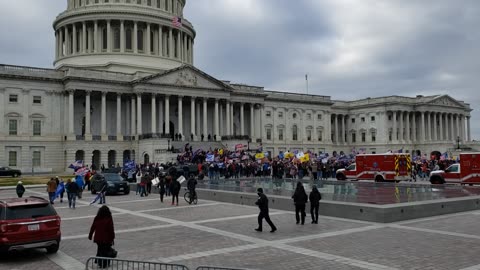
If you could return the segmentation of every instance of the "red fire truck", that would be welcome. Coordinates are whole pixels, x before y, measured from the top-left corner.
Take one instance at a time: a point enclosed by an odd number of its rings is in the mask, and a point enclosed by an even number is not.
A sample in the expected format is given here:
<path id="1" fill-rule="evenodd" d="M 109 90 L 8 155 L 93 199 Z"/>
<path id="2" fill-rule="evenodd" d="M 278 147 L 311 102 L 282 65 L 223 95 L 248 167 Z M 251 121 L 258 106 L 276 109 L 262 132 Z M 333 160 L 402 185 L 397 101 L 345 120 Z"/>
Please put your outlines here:
<path id="1" fill-rule="evenodd" d="M 365 154 L 356 156 L 356 162 L 344 169 L 337 170 L 336 176 L 337 180 L 373 180 L 376 182 L 411 180 L 411 159 L 409 154 L 397 153 L 387 153 L 385 154 Z"/>
<path id="2" fill-rule="evenodd" d="M 463 154 L 460 154 L 460 162 L 452 165 L 444 170 L 431 171 L 430 175 L 430 182 L 433 184 L 458 183 L 463 184 L 480 184 L 480 153 L 467 153 Z"/>

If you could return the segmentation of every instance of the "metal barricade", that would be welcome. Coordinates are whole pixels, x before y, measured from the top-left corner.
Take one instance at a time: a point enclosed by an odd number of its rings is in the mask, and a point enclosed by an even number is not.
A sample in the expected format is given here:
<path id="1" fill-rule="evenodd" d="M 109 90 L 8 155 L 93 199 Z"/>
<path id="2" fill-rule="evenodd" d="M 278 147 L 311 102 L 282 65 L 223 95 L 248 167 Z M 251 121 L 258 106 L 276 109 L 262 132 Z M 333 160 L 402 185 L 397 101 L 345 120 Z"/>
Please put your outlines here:
<path id="1" fill-rule="evenodd" d="M 182 265 L 172 264 L 168 264 L 156 262 L 152 262 L 138 261 L 117 259 L 113 258 L 95 257 L 90 257 L 86 263 L 86 270 L 95 270 L 99 269 L 116 270 L 189 270 L 187 266 Z M 101 266 L 105 266 L 105 262 L 108 266 L 102 268 Z M 104 263 L 103 265 L 98 265 L 100 264 Z"/>
<path id="2" fill-rule="evenodd" d="M 230 268 L 220 267 L 204 266 L 200 266 L 195 270 L 248 270 L 246 269 Z"/>

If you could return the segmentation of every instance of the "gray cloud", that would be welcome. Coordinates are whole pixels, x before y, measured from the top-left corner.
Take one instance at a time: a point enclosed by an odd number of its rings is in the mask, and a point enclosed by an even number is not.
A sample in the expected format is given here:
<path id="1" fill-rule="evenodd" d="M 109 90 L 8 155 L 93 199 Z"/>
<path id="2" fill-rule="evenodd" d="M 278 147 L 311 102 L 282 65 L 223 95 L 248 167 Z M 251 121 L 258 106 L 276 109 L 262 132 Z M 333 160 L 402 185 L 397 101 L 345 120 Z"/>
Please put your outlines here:
<path id="1" fill-rule="evenodd" d="M 357 1 L 353 0 L 261 0 L 189 0 L 185 12 L 186 18 L 193 23 L 197 31 L 195 47 L 195 64 L 204 71 L 220 79 L 262 86 L 270 89 L 295 92 L 305 92 L 305 73 L 309 74 L 310 93 L 330 95 L 335 99 L 353 99 L 388 95 L 447 94 L 470 103 L 473 110 L 472 132 L 474 138 L 480 139 L 480 125 L 474 120 L 480 118 L 478 108 L 480 97 L 476 88 L 479 83 L 480 60 L 478 61 L 480 37 L 477 27 L 480 23 L 480 5 L 474 0 L 403 1 L 399 0 L 384 1 L 378 0 Z M 66 1 L 36 0 L 17 0 L 13 1 L 2 1 L 0 12 L 0 62 L 21 65 L 51 67 L 54 53 L 54 38 L 51 25 L 56 15 L 65 9 Z"/>

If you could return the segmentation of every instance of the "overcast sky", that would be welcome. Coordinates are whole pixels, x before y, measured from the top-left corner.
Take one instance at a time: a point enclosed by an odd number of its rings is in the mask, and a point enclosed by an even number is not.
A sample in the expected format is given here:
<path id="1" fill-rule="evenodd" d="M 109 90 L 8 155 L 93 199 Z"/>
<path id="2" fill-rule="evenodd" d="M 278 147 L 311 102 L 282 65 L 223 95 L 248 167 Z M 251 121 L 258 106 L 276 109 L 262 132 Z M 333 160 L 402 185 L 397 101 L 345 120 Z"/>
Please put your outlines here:
<path id="1" fill-rule="evenodd" d="M 334 99 L 351 99 L 392 95 L 413 96 L 417 95 L 448 94 L 472 105 L 472 134 L 474 139 L 480 139 L 480 93 L 477 88 L 480 80 L 480 2 L 475 0 L 446 0 L 424 1 L 381 0 L 188 0 L 184 16 L 194 24 L 197 34 L 195 46 L 195 66 L 218 79 L 261 86 L 274 90 L 306 93 L 305 74 L 309 74 L 309 93 L 329 95 Z M 0 0 L 0 63 L 44 67 L 52 67 L 54 52 L 54 35 L 51 25 L 56 15 L 65 9 L 67 0 Z"/>

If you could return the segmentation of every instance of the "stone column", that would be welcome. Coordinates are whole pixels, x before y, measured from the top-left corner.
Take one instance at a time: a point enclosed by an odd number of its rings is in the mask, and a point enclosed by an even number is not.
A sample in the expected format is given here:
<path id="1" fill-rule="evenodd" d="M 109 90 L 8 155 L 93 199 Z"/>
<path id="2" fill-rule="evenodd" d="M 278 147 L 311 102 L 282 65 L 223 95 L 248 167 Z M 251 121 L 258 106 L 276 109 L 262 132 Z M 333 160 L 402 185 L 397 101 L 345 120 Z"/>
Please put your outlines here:
<path id="1" fill-rule="evenodd" d="M 102 141 L 107 141 L 108 139 L 106 128 L 106 98 L 107 92 L 101 92 L 101 137 Z"/>
<path id="2" fill-rule="evenodd" d="M 158 54 L 159 56 L 163 56 L 163 30 L 162 25 L 159 25 L 159 32 L 158 49 Z M 193 133 L 195 133 L 194 131 Z"/>
<path id="3" fill-rule="evenodd" d="M 183 130 L 183 96 L 178 96 L 178 122 L 179 128 L 178 126 L 179 133 L 181 135 L 182 141 L 184 137 Z"/>
<path id="4" fill-rule="evenodd" d="M 421 121 L 420 125 L 421 133 L 421 140 L 423 144 L 426 140 L 425 123 L 425 112 L 421 112 Z"/>
<path id="5" fill-rule="evenodd" d="M 177 40 L 176 45 L 177 59 L 181 60 L 181 33 L 178 29 L 176 37 Z"/>
<path id="6" fill-rule="evenodd" d="M 230 102 L 228 99 L 226 102 L 226 136 L 230 136 L 231 135 L 230 130 L 231 125 L 230 124 Z"/>
<path id="7" fill-rule="evenodd" d="M 191 107 L 191 117 L 190 115 L 191 120 L 191 124 L 190 131 L 191 129 L 191 134 L 193 134 L 193 140 L 197 140 L 196 138 L 195 121 L 195 101 L 196 97 L 191 97 L 191 104 L 190 109 Z"/>
<path id="8" fill-rule="evenodd" d="M 405 131 L 406 135 L 404 136 L 406 136 L 405 140 L 408 142 L 411 142 L 411 134 L 410 117 L 410 113 L 408 112 L 406 112 L 406 117 L 405 121 L 406 119 Z"/>
<path id="9" fill-rule="evenodd" d="M 333 117 L 334 130 L 335 136 L 334 134 L 335 142 L 337 144 L 339 143 L 338 128 L 338 115 L 336 114 L 331 116 Z"/>
<path id="10" fill-rule="evenodd" d="M 398 142 L 398 136 L 397 119 L 397 111 L 393 111 L 392 113 L 393 125 L 392 132 L 393 138 L 393 142 Z"/>
<path id="11" fill-rule="evenodd" d="M 464 115 L 460 115 L 460 133 L 461 141 L 464 142 L 465 142 L 466 139 L 465 132 L 466 134 L 465 129 L 465 119 Z"/>
<path id="12" fill-rule="evenodd" d="M 0 127 L 2 127 L 0 130 L 0 136 L 5 136 L 8 134 L 6 128 L 2 128 L 5 127 L 5 119 L 4 117 L 0 117 Z M 4 88 L 0 88 L 0 104 L 5 104 L 5 90 Z M 5 106 L 0 106 L 0 116 L 5 115 Z M 63 103 L 65 104 L 65 98 L 62 99 Z"/>
<path id="13" fill-rule="evenodd" d="M 171 27 L 169 29 L 168 46 L 168 57 L 170 58 L 174 58 L 173 41 L 173 31 Z"/>
<path id="14" fill-rule="evenodd" d="M 419 143 L 417 141 L 417 127 L 416 118 L 416 114 L 414 111 L 412 114 L 412 140 L 415 144 Z"/>
<path id="15" fill-rule="evenodd" d="M 151 27 L 150 23 L 147 23 L 146 36 L 146 43 L 147 43 L 145 47 L 146 53 L 148 55 L 152 54 L 151 53 Z"/>
<path id="16" fill-rule="evenodd" d="M 124 20 L 121 20 L 120 23 L 120 52 L 123 53 L 125 52 L 126 42 L 126 36 L 125 29 Z"/>
<path id="17" fill-rule="evenodd" d="M 208 118 L 207 102 L 207 98 L 203 98 L 203 133 L 206 139 L 207 138 L 208 140 L 208 127 L 207 125 L 208 121 L 207 117 Z"/>
<path id="18" fill-rule="evenodd" d="M 437 124 L 437 114 L 435 111 L 433 114 L 433 123 L 432 128 L 433 132 L 433 136 L 432 140 L 436 142 L 437 140 L 437 131 L 438 133 Z"/>
<path id="19" fill-rule="evenodd" d="M 56 30 L 55 33 L 55 59 L 58 59 L 59 57 L 59 47 L 60 49 L 59 42 L 59 31 Z"/>
<path id="20" fill-rule="evenodd" d="M 250 105 L 250 136 L 252 139 L 252 141 L 255 137 L 254 126 L 254 105 L 252 102 Z"/>
<path id="21" fill-rule="evenodd" d="M 69 105 L 69 112 L 68 116 L 69 122 L 69 134 L 70 140 L 76 140 L 75 136 L 74 127 L 74 90 L 68 90 L 69 98 L 68 97 Z"/>
<path id="22" fill-rule="evenodd" d="M 136 106 L 135 96 L 133 95 L 131 99 L 131 106 L 130 110 L 131 112 L 131 129 L 130 136 L 135 136 L 136 134 Z"/>
<path id="23" fill-rule="evenodd" d="M 466 117 L 467 121 L 467 141 L 470 142 L 471 140 L 471 131 L 470 120 L 470 116 L 468 116 Z"/>
<path id="24" fill-rule="evenodd" d="M 426 120 L 427 130 L 426 128 L 427 134 L 427 141 L 432 141 L 432 120 L 431 122 L 432 117 L 430 112 L 426 112 Z"/>
<path id="25" fill-rule="evenodd" d="M 183 62 L 188 62 L 187 57 L 187 36 L 185 32 L 183 35 L 183 52 L 182 54 Z M 218 134 L 217 135 L 218 137 Z"/>
<path id="26" fill-rule="evenodd" d="M 452 114 L 450 114 L 450 135 L 451 141 L 455 142 L 456 140 L 454 128 L 454 115 Z"/>
<path id="27" fill-rule="evenodd" d="M 244 103 L 241 103 L 240 106 L 240 132 L 241 134 L 239 135 L 243 136 L 245 135 L 244 122 Z"/>
<path id="28" fill-rule="evenodd" d="M 201 113 L 201 105 L 202 104 L 198 103 L 196 105 L 196 124 L 197 122 L 196 129 L 196 133 L 198 137 L 200 137 L 202 132 L 202 128 L 201 126 L 202 122 Z"/>
<path id="29" fill-rule="evenodd" d="M 174 131 L 170 131 L 170 118 L 169 97 L 171 96 L 166 95 L 165 98 L 165 130 L 165 134 L 169 135 Z"/>
<path id="30" fill-rule="evenodd" d="M 224 114 L 224 110 L 222 102 L 220 100 L 219 111 L 219 122 L 220 136 L 224 136 L 225 135 L 225 131 Z"/>
<path id="31" fill-rule="evenodd" d="M 132 41 L 133 43 L 133 50 L 134 54 L 138 54 L 138 42 L 137 44 L 138 38 L 138 22 L 136 21 L 134 21 L 133 39 Z"/>
<path id="32" fill-rule="evenodd" d="M 230 131 L 231 135 L 234 135 L 234 104 L 232 101 L 230 104 Z M 260 120 L 259 118 L 260 124 L 260 137 L 261 139 L 262 129 L 262 108 L 261 106 L 259 111 L 260 115 Z"/>
<path id="33" fill-rule="evenodd" d="M 142 95 L 141 93 L 137 93 L 137 135 L 139 136 L 143 134 L 142 125 Z"/>
<path id="34" fill-rule="evenodd" d="M 451 140 L 449 136 L 449 128 L 448 115 L 446 112 L 444 115 L 444 119 L 445 135 L 444 140 L 447 141 Z"/>
<path id="35" fill-rule="evenodd" d="M 461 128 L 460 125 L 460 115 L 458 114 L 456 114 L 455 119 L 455 123 L 456 137 L 461 137 L 460 128 Z"/>
<path id="36" fill-rule="evenodd" d="M 190 65 L 192 61 L 191 58 L 192 60 L 191 50 L 192 44 L 191 39 L 190 37 L 186 38 L 188 39 L 188 46 L 187 44 L 188 48 L 188 60 L 187 60 Z"/>
<path id="37" fill-rule="evenodd" d="M 92 140 L 91 129 L 91 91 L 87 90 L 86 92 L 85 90 L 85 140 L 89 141 Z"/>
<path id="38" fill-rule="evenodd" d="M 111 36 L 112 36 L 111 33 L 111 21 L 109 20 L 107 20 L 107 52 L 112 52 L 112 48 L 113 46 L 112 47 Z"/>
<path id="39" fill-rule="evenodd" d="M 158 114 L 158 129 L 160 134 L 164 134 L 164 127 L 163 129 L 164 121 L 164 105 L 163 100 L 159 99 L 158 102 L 158 110 L 157 108 Z"/>
<path id="40" fill-rule="evenodd" d="M 77 52 L 77 33 L 76 24 L 72 24 L 73 29 L 72 30 L 73 40 L 72 49 L 72 53 L 74 56 Z"/>
<path id="41" fill-rule="evenodd" d="M 221 139 L 221 137 L 219 131 L 219 100 L 217 99 L 215 99 L 214 116 L 214 135 L 216 135 L 216 141 L 220 141 Z"/>
<path id="42" fill-rule="evenodd" d="M 117 108 L 116 112 L 117 116 L 116 127 L 116 133 L 117 141 L 123 141 L 122 128 L 122 120 L 121 113 L 122 115 L 121 102 L 122 102 L 121 95 L 120 93 L 117 93 Z"/>
<path id="43" fill-rule="evenodd" d="M 345 119 L 346 121 L 345 115 L 342 115 L 341 118 L 341 142 L 345 144 L 346 144 L 345 137 Z M 306 132 L 305 127 L 304 125 L 302 128 L 303 133 L 304 132 Z M 304 118 L 305 117 L 301 118 L 304 119 Z"/>
<path id="44" fill-rule="evenodd" d="M 64 51 L 64 55 L 67 56 L 70 54 L 68 48 L 69 45 L 68 40 L 69 38 L 68 33 L 68 29 L 66 25 L 63 29 L 64 31 L 64 36 L 65 40 L 64 45 L 65 50 Z"/>
<path id="45" fill-rule="evenodd" d="M 399 140 L 400 142 L 404 142 L 405 137 L 404 134 L 404 113 L 405 112 L 401 111 L 399 113 L 399 125 L 400 123 L 399 132 Z"/>
<path id="46" fill-rule="evenodd" d="M 82 52 L 83 54 L 87 53 L 87 36 L 86 23 L 85 20 L 82 24 Z"/>
<path id="47" fill-rule="evenodd" d="M 98 33 L 98 21 L 95 20 L 94 23 L 94 37 L 93 41 L 94 45 L 94 52 L 97 53 L 101 50 L 99 50 Z"/>
<path id="48" fill-rule="evenodd" d="M 156 134 L 157 132 L 157 128 L 156 126 L 157 122 L 156 115 L 157 117 L 156 106 L 156 97 L 154 93 L 152 93 L 151 100 L 151 132 L 152 134 Z"/>
<path id="49" fill-rule="evenodd" d="M 64 47 L 63 36 L 64 30 L 63 32 L 62 28 L 59 28 L 58 33 L 59 31 L 59 58 L 63 57 L 64 55 Z"/>
<path id="50" fill-rule="evenodd" d="M 440 113 L 439 116 L 439 138 L 437 138 L 441 141 L 445 140 L 444 139 L 443 134 L 444 133 L 443 126 L 443 113 Z"/>

